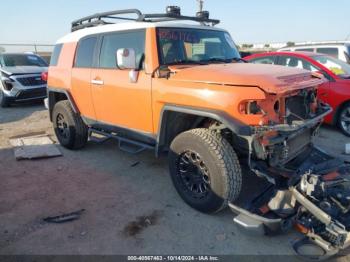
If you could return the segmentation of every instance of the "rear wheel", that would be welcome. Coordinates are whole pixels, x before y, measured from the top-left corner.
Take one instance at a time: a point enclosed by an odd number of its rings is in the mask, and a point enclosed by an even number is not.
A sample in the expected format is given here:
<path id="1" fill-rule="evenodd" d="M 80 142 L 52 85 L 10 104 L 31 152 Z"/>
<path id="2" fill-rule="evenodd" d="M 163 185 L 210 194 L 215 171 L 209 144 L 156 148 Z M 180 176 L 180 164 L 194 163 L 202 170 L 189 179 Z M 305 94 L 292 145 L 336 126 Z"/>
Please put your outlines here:
<path id="1" fill-rule="evenodd" d="M 7 107 L 11 106 L 10 105 L 10 102 L 8 98 L 8 96 L 7 98 L 2 90 L 0 90 L 0 106 L 4 108 Z"/>
<path id="2" fill-rule="evenodd" d="M 56 103 L 53 110 L 52 117 L 54 128 L 55 133 L 61 145 L 69 149 L 79 149 L 85 146 L 87 142 L 88 138 L 88 129 L 79 115 L 74 112 L 71 106 L 69 101 L 66 100 Z"/>
<path id="3" fill-rule="evenodd" d="M 217 212 L 226 207 L 228 203 L 236 200 L 240 193 L 242 181 L 241 169 L 238 160 L 237 156 L 231 146 L 220 134 L 213 130 L 201 128 L 202 129 L 195 129 L 182 133 L 175 138 L 171 144 L 169 155 L 169 167 L 172 180 L 177 191 L 184 201 L 192 207 L 202 212 L 209 213 Z"/>
<path id="4" fill-rule="evenodd" d="M 341 130 L 346 136 L 350 136 L 350 102 L 349 102 L 345 104 L 340 111 L 338 121 L 338 125 Z"/>

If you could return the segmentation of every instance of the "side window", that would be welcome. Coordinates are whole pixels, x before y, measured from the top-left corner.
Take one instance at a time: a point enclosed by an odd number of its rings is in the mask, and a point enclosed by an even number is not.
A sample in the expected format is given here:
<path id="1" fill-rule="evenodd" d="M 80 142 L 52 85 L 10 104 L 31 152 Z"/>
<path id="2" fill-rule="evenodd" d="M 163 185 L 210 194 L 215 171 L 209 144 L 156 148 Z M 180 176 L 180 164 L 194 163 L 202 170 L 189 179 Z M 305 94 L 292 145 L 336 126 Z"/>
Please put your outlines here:
<path id="1" fill-rule="evenodd" d="M 128 32 L 109 34 L 104 36 L 103 38 L 100 55 L 99 62 L 99 66 L 102 68 L 116 68 L 117 63 L 116 60 L 116 53 L 118 49 L 123 48 L 134 48 L 136 55 L 136 59 L 137 65 L 140 65 L 143 59 L 144 54 L 145 50 L 145 30 L 140 31 Z"/>
<path id="2" fill-rule="evenodd" d="M 97 37 L 91 37 L 89 38 L 83 39 L 83 40 L 79 42 L 76 54 L 75 63 L 75 67 L 86 68 L 92 67 L 93 63 L 94 52 L 97 40 Z"/>
<path id="3" fill-rule="evenodd" d="M 50 66 L 57 66 L 60 55 L 63 45 L 64 44 L 59 44 L 55 45 L 53 52 L 51 56 L 50 62 Z"/>
<path id="4" fill-rule="evenodd" d="M 295 49 L 295 51 L 308 52 L 314 52 L 314 49 L 312 48 L 298 48 L 300 49 Z"/>
<path id="5" fill-rule="evenodd" d="M 273 56 L 268 56 L 264 57 L 261 57 L 250 60 L 250 62 L 258 64 L 275 64 L 275 57 Z"/>
<path id="6" fill-rule="evenodd" d="M 290 67 L 294 67 L 307 70 L 312 71 L 314 72 L 319 70 L 309 62 L 303 59 L 297 57 L 287 56 L 280 56 L 279 59 L 279 65 Z"/>
<path id="7" fill-rule="evenodd" d="M 336 58 L 338 58 L 339 52 L 338 48 L 318 48 L 315 50 L 319 53 L 326 54 Z"/>

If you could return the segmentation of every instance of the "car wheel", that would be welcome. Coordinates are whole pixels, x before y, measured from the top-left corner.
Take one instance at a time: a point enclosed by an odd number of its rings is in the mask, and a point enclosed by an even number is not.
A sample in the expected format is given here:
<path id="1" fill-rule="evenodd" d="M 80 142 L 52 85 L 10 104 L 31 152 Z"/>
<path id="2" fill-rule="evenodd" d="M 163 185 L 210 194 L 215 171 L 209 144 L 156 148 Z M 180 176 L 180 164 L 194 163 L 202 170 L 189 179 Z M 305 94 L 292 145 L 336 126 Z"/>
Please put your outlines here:
<path id="1" fill-rule="evenodd" d="M 88 129 L 79 115 L 74 112 L 71 106 L 69 101 L 65 100 L 59 102 L 55 104 L 52 115 L 53 124 L 55 133 L 61 145 L 69 149 L 79 149 L 85 146 L 87 142 L 88 138 Z"/>
<path id="2" fill-rule="evenodd" d="M 202 212 L 209 213 L 214 213 L 219 211 L 226 207 L 228 202 L 232 202 L 237 199 L 241 191 L 242 181 L 241 168 L 237 156 L 232 147 L 217 131 L 201 128 L 187 131 L 180 134 L 172 141 L 169 154 L 169 165 L 171 177 L 174 185 L 177 191 L 184 201 L 192 207 Z"/>
<path id="3" fill-rule="evenodd" d="M 346 103 L 342 108 L 340 111 L 338 119 L 338 125 L 341 130 L 346 136 L 350 136 L 350 103 Z"/>
<path id="4" fill-rule="evenodd" d="M 0 90 L 0 106 L 4 108 L 7 107 L 11 106 L 10 105 L 9 99 L 7 98 L 2 90 Z"/>

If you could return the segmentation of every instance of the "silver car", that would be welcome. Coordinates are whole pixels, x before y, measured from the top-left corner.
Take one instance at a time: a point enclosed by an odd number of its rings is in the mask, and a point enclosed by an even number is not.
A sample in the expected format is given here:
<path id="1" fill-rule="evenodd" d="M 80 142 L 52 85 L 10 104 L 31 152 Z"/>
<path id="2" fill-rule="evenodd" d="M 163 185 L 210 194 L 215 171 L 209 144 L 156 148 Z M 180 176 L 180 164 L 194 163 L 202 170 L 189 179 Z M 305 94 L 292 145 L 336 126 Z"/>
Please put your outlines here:
<path id="1" fill-rule="evenodd" d="M 45 99 L 47 95 L 46 86 L 47 88 L 47 83 L 44 78 L 43 80 L 41 74 L 48 71 L 48 63 L 39 56 L 34 54 L 20 53 L 2 53 L 0 56 L 0 107 L 6 107 L 15 102 Z"/>

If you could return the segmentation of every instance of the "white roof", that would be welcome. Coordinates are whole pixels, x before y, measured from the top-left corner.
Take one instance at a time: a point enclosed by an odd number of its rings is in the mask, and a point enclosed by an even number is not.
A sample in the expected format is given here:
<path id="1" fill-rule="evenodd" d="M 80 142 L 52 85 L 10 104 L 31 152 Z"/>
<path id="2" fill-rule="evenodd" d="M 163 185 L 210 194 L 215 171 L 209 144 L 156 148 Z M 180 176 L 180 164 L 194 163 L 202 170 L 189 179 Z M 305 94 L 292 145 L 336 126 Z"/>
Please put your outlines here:
<path id="1" fill-rule="evenodd" d="M 93 27 L 78 30 L 67 35 L 59 39 L 56 44 L 72 42 L 78 42 L 82 38 L 86 36 L 95 34 L 111 32 L 124 31 L 126 30 L 141 29 L 159 27 L 169 27 L 186 28 L 203 29 L 212 30 L 225 31 L 225 30 L 218 28 L 210 26 L 206 26 L 195 24 L 185 24 L 170 22 L 128 22 L 124 23 L 121 23 L 104 25 Z"/>

